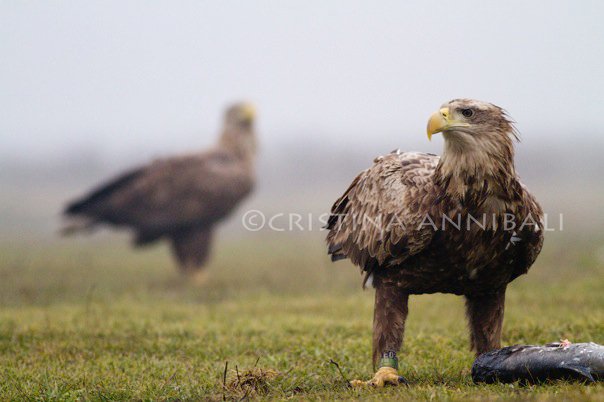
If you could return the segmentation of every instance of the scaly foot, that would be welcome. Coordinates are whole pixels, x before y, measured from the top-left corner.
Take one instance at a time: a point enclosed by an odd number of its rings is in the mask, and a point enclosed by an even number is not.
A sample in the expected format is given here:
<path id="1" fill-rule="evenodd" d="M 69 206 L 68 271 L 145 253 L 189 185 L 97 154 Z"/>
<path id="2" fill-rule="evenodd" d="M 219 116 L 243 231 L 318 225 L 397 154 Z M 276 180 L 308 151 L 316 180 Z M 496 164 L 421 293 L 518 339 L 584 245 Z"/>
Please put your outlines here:
<path id="1" fill-rule="evenodd" d="M 389 367 L 382 367 L 377 371 L 372 379 L 368 381 L 356 380 L 350 381 L 350 385 L 353 387 L 372 386 L 381 388 L 387 385 L 392 385 L 407 384 L 407 381 L 401 376 L 399 376 L 397 370 L 393 368 Z"/>

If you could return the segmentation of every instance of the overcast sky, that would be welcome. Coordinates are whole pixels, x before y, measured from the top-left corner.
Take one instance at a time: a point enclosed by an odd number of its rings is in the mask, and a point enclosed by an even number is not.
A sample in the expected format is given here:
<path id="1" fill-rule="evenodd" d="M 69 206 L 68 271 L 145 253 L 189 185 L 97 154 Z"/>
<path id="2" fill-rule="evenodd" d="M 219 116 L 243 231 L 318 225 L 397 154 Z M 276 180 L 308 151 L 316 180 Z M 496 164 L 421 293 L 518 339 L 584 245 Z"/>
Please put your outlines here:
<path id="1" fill-rule="evenodd" d="M 164 149 L 183 149 L 207 144 L 213 139 L 224 104 L 237 99 L 251 99 L 259 106 L 262 141 L 293 140 L 325 141 L 345 147 L 346 142 L 400 137 L 400 146 L 416 138 L 424 139 L 427 117 L 443 102 L 455 97 L 475 97 L 504 106 L 517 121 L 524 138 L 542 139 L 549 135 L 574 137 L 604 134 L 604 1 L 414 1 L 215 1 L 0 1 L 0 148 L 3 154 L 43 156 L 92 146 L 105 152 L 157 152 Z"/>

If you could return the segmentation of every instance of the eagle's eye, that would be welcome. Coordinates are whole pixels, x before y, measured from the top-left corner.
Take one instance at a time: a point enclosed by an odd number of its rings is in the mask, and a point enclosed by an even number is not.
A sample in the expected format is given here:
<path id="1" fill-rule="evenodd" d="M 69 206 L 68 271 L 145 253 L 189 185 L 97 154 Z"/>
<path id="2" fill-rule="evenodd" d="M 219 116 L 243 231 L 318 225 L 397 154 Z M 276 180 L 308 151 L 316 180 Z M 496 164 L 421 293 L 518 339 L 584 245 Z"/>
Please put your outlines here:
<path id="1" fill-rule="evenodd" d="M 474 111 L 473 110 L 468 108 L 463 108 L 465 109 L 461 109 L 461 112 L 464 117 L 468 118 L 473 116 L 474 115 Z"/>

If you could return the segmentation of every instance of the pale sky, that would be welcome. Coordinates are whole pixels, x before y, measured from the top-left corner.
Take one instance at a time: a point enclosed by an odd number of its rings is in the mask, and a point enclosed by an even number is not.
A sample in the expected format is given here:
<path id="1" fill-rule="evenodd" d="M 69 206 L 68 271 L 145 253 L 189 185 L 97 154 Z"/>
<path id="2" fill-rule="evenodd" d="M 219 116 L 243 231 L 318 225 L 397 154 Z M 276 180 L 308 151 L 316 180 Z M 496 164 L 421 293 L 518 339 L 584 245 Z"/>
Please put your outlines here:
<path id="1" fill-rule="evenodd" d="M 603 136 L 604 82 L 604 1 L 390 1 L 311 0 L 296 1 L 270 0 L 217 1 L 0 1 L 0 155 L 42 156 L 91 147 L 110 153 L 157 153 L 165 149 L 185 149 L 206 144 L 214 138 L 222 108 L 231 100 L 248 99 L 259 105 L 261 140 L 274 143 L 304 140 L 333 144 L 399 137 L 401 142 L 424 135 L 427 117 L 445 101 L 459 97 L 471 97 L 494 102 L 510 112 L 527 138 Z"/>

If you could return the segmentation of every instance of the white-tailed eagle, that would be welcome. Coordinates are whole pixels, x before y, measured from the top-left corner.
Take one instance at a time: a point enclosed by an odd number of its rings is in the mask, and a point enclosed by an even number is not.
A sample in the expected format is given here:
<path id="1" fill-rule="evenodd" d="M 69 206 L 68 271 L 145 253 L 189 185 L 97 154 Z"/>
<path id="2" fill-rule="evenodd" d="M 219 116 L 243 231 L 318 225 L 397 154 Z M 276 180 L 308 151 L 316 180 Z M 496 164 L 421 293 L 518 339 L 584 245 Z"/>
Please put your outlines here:
<path id="1" fill-rule="evenodd" d="M 255 179 L 254 166 L 256 150 L 256 137 L 254 131 L 254 107 L 246 103 L 239 103 L 228 108 L 225 114 L 223 130 L 218 142 L 214 147 L 201 153 L 156 160 L 148 165 L 129 171 L 101 186 L 82 198 L 68 205 L 64 212 L 74 223 L 68 225 L 63 232 L 69 233 L 75 229 L 90 228 L 102 223 L 130 228 L 135 232 L 134 244 L 138 246 L 152 243 L 163 238 L 169 240 L 182 273 L 189 274 L 198 271 L 207 260 L 215 225 L 226 217 L 253 190 Z"/>
<path id="2" fill-rule="evenodd" d="M 399 382 L 397 353 L 402 344 L 409 294 L 449 293 L 465 296 L 472 348 L 479 354 L 500 347 L 506 286 L 514 279 L 527 272 L 540 252 L 543 242 L 543 214 L 540 206 L 519 179 L 514 166 L 514 141 L 517 137 L 512 123 L 503 109 L 489 103 L 467 99 L 456 99 L 445 104 L 429 118 L 428 138 L 437 133 L 443 133 L 444 149 L 441 157 L 424 153 L 398 151 L 375 159 L 373 166 L 359 174 L 341 197 L 333 205 L 328 225 L 328 250 L 333 260 L 348 259 L 362 269 L 375 288 L 373 360 L 379 369 L 371 381 L 353 383 L 379 385 Z"/>

